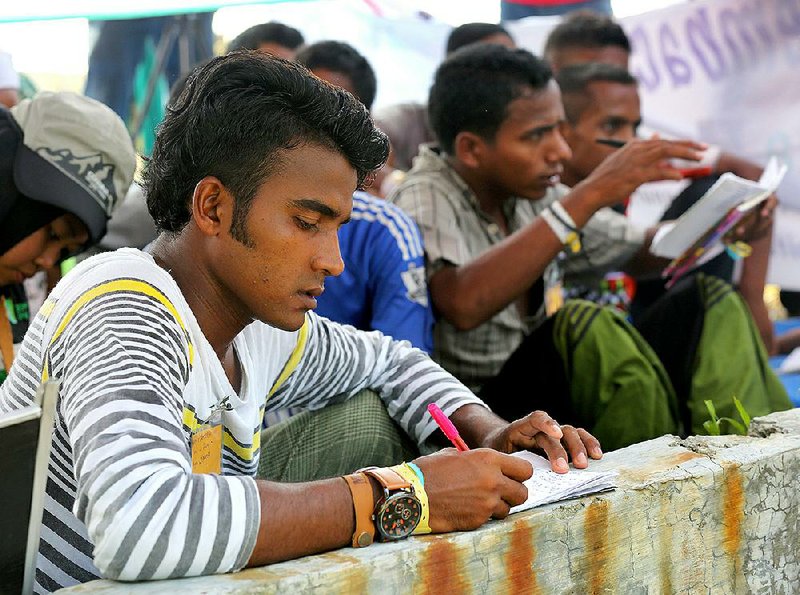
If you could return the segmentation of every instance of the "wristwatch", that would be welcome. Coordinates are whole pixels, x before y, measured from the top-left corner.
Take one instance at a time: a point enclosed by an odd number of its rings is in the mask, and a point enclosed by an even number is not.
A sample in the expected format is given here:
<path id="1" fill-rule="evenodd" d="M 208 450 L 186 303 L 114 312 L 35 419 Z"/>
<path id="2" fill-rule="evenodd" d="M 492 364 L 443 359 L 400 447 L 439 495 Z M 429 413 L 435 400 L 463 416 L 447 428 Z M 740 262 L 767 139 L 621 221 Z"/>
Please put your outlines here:
<path id="1" fill-rule="evenodd" d="M 408 537 L 412 533 L 419 523 L 422 515 L 422 506 L 411 483 L 395 471 L 388 468 L 369 467 L 358 471 L 376 479 L 383 489 L 383 494 L 376 504 L 373 513 L 374 525 L 380 540 L 385 541 L 399 540 Z"/>

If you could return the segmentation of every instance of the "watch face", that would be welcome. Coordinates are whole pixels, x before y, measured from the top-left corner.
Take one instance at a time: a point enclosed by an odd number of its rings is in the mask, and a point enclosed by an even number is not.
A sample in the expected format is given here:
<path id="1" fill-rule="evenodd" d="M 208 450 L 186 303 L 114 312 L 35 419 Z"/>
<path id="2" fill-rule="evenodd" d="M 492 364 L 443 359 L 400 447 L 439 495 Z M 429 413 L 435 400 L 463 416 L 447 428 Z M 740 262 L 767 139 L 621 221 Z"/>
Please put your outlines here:
<path id="1" fill-rule="evenodd" d="M 422 511 L 420 503 L 416 496 L 409 492 L 401 491 L 390 495 L 381 506 L 376 516 L 377 520 L 376 524 L 378 531 L 384 540 L 394 540 L 404 538 L 410 535 L 419 523 Z"/>

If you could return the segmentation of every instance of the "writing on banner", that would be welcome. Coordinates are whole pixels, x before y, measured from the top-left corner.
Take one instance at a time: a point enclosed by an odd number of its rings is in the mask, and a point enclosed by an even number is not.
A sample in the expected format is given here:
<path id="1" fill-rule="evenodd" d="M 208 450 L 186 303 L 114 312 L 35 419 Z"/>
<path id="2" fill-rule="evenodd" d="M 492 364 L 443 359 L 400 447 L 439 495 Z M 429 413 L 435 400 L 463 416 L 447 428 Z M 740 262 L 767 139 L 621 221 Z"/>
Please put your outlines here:
<path id="1" fill-rule="evenodd" d="M 719 81 L 728 76 L 740 76 L 743 70 L 754 68 L 779 69 L 796 66 L 800 57 L 800 0 L 743 0 L 694 3 L 648 14 L 645 18 L 631 18 L 623 20 L 635 51 L 631 68 L 645 91 L 654 92 L 663 86 L 678 87 L 713 81 Z"/>

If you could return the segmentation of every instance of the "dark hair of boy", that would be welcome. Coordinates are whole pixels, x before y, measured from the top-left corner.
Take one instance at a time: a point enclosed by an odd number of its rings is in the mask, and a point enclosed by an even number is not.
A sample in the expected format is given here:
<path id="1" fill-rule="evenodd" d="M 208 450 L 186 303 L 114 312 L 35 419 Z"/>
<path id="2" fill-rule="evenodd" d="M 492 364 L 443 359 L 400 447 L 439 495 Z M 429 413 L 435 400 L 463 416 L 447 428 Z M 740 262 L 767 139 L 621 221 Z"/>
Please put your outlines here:
<path id="1" fill-rule="evenodd" d="M 545 58 L 551 61 L 553 53 L 570 48 L 598 48 L 610 46 L 618 47 L 628 53 L 632 52 L 629 38 L 623 29 L 613 18 L 587 10 L 581 10 L 571 13 L 551 31 L 546 41 L 543 54 Z"/>
<path id="2" fill-rule="evenodd" d="M 247 29 L 232 40 L 228 47 L 228 52 L 245 49 L 252 50 L 258 50 L 261 44 L 270 43 L 285 47 L 292 50 L 296 50 L 304 43 L 304 39 L 300 31 L 290 26 L 274 21 L 255 25 Z"/>
<path id="3" fill-rule="evenodd" d="M 625 69 L 614 65 L 602 63 L 591 62 L 563 67 L 555 76 L 560 88 L 567 121 L 573 124 L 577 122 L 582 114 L 589 106 L 593 100 L 587 90 L 590 84 L 597 82 L 605 82 L 636 86 L 639 81 Z"/>
<path id="4" fill-rule="evenodd" d="M 347 43 L 329 40 L 315 43 L 304 48 L 297 54 L 296 61 L 313 71 L 317 69 L 326 69 L 346 76 L 352 84 L 353 93 L 370 111 L 375 99 L 377 91 L 377 80 L 373 69 L 364 56 Z"/>
<path id="5" fill-rule="evenodd" d="M 514 100 L 533 90 L 544 90 L 553 75 L 547 64 L 526 50 L 508 48 L 493 44 L 473 44 L 452 54 L 438 68 L 430 92 L 428 106 L 429 120 L 443 150 L 452 155 L 456 135 L 463 131 L 470 131 L 486 139 L 492 139 L 507 115 L 507 107 Z"/>
<path id="6" fill-rule="evenodd" d="M 463 24 L 453 29 L 448 38 L 446 46 L 446 54 L 448 55 L 468 45 L 486 40 L 486 38 L 498 36 L 504 36 L 513 41 L 513 39 L 508 31 L 500 25 L 491 23 L 476 22 Z"/>
<path id="7" fill-rule="evenodd" d="M 230 190 L 236 200 L 231 233 L 239 242 L 248 243 L 244 224 L 251 202 L 262 182 L 280 166 L 283 153 L 304 144 L 317 144 L 339 152 L 356 171 L 359 188 L 384 163 L 388 155 L 388 138 L 374 127 L 366 108 L 348 93 L 309 75 L 304 67 L 260 52 L 236 52 L 212 60 L 190 76 L 183 91 L 167 110 L 144 175 L 144 186 L 149 210 L 158 228 L 163 231 L 180 232 L 191 219 L 190 204 L 195 185 L 205 176 L 215 176 Z"/>

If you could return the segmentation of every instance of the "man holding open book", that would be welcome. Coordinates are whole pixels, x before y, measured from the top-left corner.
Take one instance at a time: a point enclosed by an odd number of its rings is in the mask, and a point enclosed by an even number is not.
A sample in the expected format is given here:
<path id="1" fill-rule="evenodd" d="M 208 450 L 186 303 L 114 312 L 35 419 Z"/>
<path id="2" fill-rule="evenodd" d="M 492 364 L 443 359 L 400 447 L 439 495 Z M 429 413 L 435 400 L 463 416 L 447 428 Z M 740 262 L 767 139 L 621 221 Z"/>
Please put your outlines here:
<path id="1" fill-rule="evenodd" d="M 699 160 L 702 145 L 688 141 L 634 140 L 615 151 L 572 190 L 558 182 L 564 163 L 574 157 L 562 134 L 565 117 L 560 91 L 547 66 L 528 52 L 486 45 L 466 48 L 448 58 L 438 69 L 430 94 L 429 117 L 441 146 L 423 147 L 412 171 L 389 198 L 413 216 L 424 235 L 431 298 L 440 316 L 434 335 L 434 357 L 480 395 L 495 410 L 508 417 L 530 406 L 545 406 L 561 419 L 578 420 L 600 437 L 606 447 L 617 447 L 666 433 L 685 434 L 702 431 L 703 414 L 682 388 L 674 386 L 665 364 L 636 329 L 613 311 L 579 300 L 563 303 L 562 278 L 591 278 L 626 265 L 637 253 L 639 266 L 659 261 L 646 252 L 647 236 L 607 207 L 622 201 L 643 182 L 682 178 L 680 170 L 665 163 L 669 159 Z M 749 383 L 736 386 L 745 390 L 755 415 L 789 407 L 788 398 L 774 375 L 755 358 L 746 367 Z M 706 297 L 733 302 L 737 324 L 727 323 L 728 339 L 754 356 L 762 349 L 745 307 L 730 296 L 730 288 L 719 283 Z M 704 383 L 704 393 L 725 400 L 725 412 L 733 408 L 732 395 L 713 392 L 731 370 L 690 378 Z"/>

